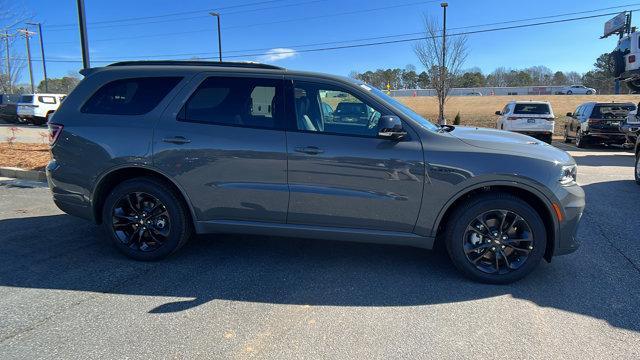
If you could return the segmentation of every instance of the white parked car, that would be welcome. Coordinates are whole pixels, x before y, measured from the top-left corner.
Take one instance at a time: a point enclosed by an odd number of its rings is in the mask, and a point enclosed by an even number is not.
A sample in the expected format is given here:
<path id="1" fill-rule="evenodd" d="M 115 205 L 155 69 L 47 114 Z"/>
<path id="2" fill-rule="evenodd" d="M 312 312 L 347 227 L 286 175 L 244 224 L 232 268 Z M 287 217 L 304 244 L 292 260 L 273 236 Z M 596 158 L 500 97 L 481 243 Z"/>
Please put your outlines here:
<path id="1" fill-rule="evenodd" d="M 17 105 L 17 115 L 21 122 L 28 122 L 37 125 L 42 125 L 46 123 L 51 115 L 57 110 L 61 103 L 67 95 L 65 94 L 28 94 L 22 95 Z"/>
<path id="2" fill-rule="evenodd" d="M 499 115 L 497 122 L 498 129 L 516 132 L 528 135 L 551 144 L 555 123 L 555 117 L 550 103 L 541 101 L 511 101 L 504 107 L 502 111 L 497 111 L 495 115 Z"/>
<path id="3" fill-rule="evenodd" d="M 566 86 L 557 92 L 560 94 L 569 95 L 591 95 L 596 94 L 597 90 L 593 88 L 589 88 L 582 85 L 573 85 L 569 86 Z"/>

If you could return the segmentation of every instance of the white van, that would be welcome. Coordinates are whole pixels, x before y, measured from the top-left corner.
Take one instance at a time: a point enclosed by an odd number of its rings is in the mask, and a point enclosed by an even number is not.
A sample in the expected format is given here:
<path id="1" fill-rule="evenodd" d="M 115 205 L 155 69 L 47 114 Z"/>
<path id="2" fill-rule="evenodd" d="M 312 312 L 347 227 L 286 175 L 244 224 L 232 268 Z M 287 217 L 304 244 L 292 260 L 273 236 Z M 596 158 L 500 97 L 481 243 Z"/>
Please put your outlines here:
<path id="1" fill-rule="evenodd" d="M 550 103 L 542 101 L 511 101 L 500 111 L 495 112 L 499 117 L 497 121 L 497 128 L 503 130 L 516 132 L 528 135 L 551 144 L 555 123 L 555 117 Z"/>
<path id="2" fill-rule="evenodd" d="M 27 122 L 37 125 L 45 125 L 49 118 L 58 108 L 60 104 L 67 95 L 65 94 L 39 94 L 28 94 L 22 95 L 17 105 L 17 114 L 20 121 L 24 123 Z"/>

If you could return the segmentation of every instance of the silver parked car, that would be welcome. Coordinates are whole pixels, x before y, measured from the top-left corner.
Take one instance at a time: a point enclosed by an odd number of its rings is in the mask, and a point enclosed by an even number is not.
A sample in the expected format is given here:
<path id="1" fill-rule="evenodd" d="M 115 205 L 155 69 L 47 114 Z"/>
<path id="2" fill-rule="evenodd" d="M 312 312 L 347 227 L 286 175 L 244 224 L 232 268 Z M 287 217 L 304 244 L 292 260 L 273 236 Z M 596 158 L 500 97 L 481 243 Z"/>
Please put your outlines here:
<path id="1" fill-rule="evenodd" d="M 290 70 L 262 64 L 160 61 L 156 62 L 126 62 L 84 71 L 85 77 L 50 120 L 52 160 L 46 170 L 55 203 L 63 211 L 102 224 L 113 244 L 123 253 L 137 260 L 156 260 L 177 251 L 195 233 L 244 233 L 403 245 L 431 249 L 438 244 L 446 247 L 455 266 L 471 279 L 492 283 L 507 283 L 522 278 L 544 260 L 577 250 L 576 230 L 585 204 L 583 191 L 576 183 L 576 163 L 567 153 L 523 135 L 496 130 L 434 125 L 385 93 L 359 81 L 335 76 Z"/>

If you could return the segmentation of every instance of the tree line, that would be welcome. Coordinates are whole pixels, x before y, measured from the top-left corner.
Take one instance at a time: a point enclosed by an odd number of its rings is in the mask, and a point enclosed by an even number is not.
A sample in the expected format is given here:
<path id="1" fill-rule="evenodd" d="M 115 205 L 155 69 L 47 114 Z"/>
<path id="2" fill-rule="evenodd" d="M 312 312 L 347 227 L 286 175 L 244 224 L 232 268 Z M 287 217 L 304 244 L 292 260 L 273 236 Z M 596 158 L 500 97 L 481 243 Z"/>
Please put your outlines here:
<path id="1" fill-rule="evenodd" d="M 566 72 L 560 71 L 554 71 L 545 66 L 535 66 L 522 69 L 510 69 L 503 67 L 497 68 L 488 74 L 484 74 L 479 68 L 471 68 L 463 71 L 452 78 L 452 86 L 457 88 L 476 87 L 506 87 L 584 85 L 595 88 L 600 93 L 614 93 L 614 65 L 612 57 L 607 53 L 598 57 L 591 70 L 583 74 L 573 71 Z M 430 72 L 439 70 L 431 69 L 419 72 L 414 65 L 407 65 L 404 69 L 398 68 L 360 72 L 352 71 L 350 77 L 361 80 L 381 89 L 395 89 L 422 89 L 431 88 Z M 623 85 L 622 92 L 628 92 Z"/>

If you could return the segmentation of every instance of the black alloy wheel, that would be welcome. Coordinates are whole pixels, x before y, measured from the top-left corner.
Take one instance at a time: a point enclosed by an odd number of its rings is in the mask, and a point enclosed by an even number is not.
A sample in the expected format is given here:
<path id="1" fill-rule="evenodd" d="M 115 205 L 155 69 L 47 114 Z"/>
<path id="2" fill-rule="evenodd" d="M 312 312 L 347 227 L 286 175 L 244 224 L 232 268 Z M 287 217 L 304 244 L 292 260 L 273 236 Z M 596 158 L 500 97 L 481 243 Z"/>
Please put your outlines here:
<path id="1" fill-rule="evenodd" d="M 167 240 L 171 231 L 171 226 L 170 217 L 166 207 L 160 200 L 149 194 L 142 192 L 133 192 L 125 195 L 118 200 L 112 212 L 112 228 L 115 235 L 122 243 L 131 248 L 140 251 L 147 252 L 156 250 L 162 246 Z"/>
<path id="2" fill-rule="evenodd" d="M 181 195 L 166 182 L 156 178 L 146 177 L 141 177 L 124 181 L 115 187 L 107 197 L 103 206 L 102 217 L 103 226 L 116 248 L 127 256 L 137 260 L 156 260 L 166 257 L 181 248 L 189 239 L 193 231 L 193 225 L 186 202 L 182 200 Z"/>
<path id="3" fill-rule="evenodd" d="M 480 271 L 489 274 L 505 274 L 518 269 L 526 262 L 533 248 L 534 240 L 530 225 L 519 215 L 509 210 L 491 210 L 478 215 L 468 226 L 463 236 L 463 246 L 467 260 Z"/>
<path id="4" fill-rule="evenodd" d="M 469 199 L 458 207 L 451 213 L 443 235 L 446 242 L 447 251 L 454 265 L 466 276 L 476 281 L 494 284 L 507 284 L 521 279 L 534 270 L 543 258 L 547 244 L 547 231 L 541 217 L 535 209 L 524 200 L 511 194 L 499 192 L 488 192 Z"/>

